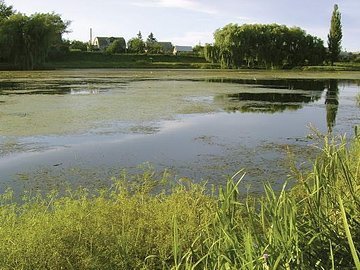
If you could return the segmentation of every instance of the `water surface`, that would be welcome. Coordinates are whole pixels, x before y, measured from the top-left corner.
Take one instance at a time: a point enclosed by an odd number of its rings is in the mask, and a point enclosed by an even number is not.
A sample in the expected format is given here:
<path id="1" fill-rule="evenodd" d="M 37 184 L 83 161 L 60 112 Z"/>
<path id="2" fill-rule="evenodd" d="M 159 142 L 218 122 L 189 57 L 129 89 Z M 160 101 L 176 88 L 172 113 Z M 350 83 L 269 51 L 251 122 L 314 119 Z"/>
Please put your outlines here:
<path id="1" fill-rule="evenodd" d="M 296 166 L 306 166 L 306 161 L 317 152 L 308 146 L 314 143 L 309 125 L 324 133 L 351 134 L 353 126 L 359 123 L 359 110 L 355 97 L 359 91 L 359 81 L 352 80 L 319 79 L 229 78 L 209 77 L 194 78 L 190 76 L 169 76 L 164 72 L 159 76 L 141 76 L 136 73 L 123 76 L 121 71 L 90 73 L 77 71 L 73 75 L 60 77 L 58 73 L 17 73 L 15 77 L 3 76 L 0 83 L 0 184 L 3 189 L 9 186 L 17 190 L 28 189 L 49 189 L 61 186 L 64 182 L 95 188 L 109 185 L 112 176 L 117 176 L 123 168 L 137 173 L 139 164 L 150 163 L 159 171 L 169 169 L 179 177 L 189 177 L 197 181 L 205 180 L 215 184 L 223 184 L 226 175 L 231 175 L 243 167 L 248 173 L 243 187 L 255 191 L 261 191 L 261 181 L 270 181 L 279 188 L 289 175 L 289 152 L 296 153 Z"/>

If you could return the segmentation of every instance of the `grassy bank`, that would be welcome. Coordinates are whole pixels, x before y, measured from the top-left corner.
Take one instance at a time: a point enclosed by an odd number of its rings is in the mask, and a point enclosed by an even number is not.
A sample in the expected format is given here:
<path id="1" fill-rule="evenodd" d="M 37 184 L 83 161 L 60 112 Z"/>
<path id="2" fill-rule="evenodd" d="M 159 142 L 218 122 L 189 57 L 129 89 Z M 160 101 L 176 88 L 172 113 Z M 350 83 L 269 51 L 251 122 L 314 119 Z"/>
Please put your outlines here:
<path id="1" fill-rule="evenodd" d="M 212 64 L 206 61 L 205 58 L 193 55 L 180 55 L 176 56 L 172 55 L 158 55 L 136 54 L 117 54 L 113 55 L 96 52 L 90 52 L 72 51 L 69 54 L 58 60 L 49 61 L 44 67 L 46 69 L 57 69 L 80 68 L 145 68 L 180 69 L 220 69 L 220 64 Z M 324 72 L 343 71 L 360 71 L 360 63 L 350 62 L 338 62 L 331 66 L 324 65 L 320 66 L 307 66 L 300 68 L 305 71 L 320 71 Z"/>
<path id="2" fill-rule="evenodd" d="M 113 69 L 111 68 L 132 69 L 220 69 L 220 64 L 213 64 L 206 61 L 204 57 L 193 55 L 177 55 L 175 56 L 170 54 L 166 55 L 136 54 L 118 54 L 112 55 L 100 52 L 93 52 L 71 51 L 68 54 L 48 61 L 40 67 L 34 68 L 37 70 L 70 69 L 93 69 L 98 68 L 102 69 L 106 68 Z M 314 71 L 323 72 L 360 71 L 360 63 L 354 62 L 337 62 L 332 66 L 328 65 L 295 67 L 291 69 L 295 71 Z M 21 70 L 20 67 L 10 63 L 0 62 L 0 70 Z M 233 69 L 238 71 L 249 70 L 245 65 L 241 69 Z M 265 70 L 267 69 L 249 69 L 254 72 Z M 285 72 L 289 72 L 289 69 L 284 69 Z M 280 71 L 283 69 L 274 69 Z"/>
<path id="3" fill-rule="evenodd" d="M 350 62 L 337 62 L 332 66 L 328 65 L 320 66 L 307 66 L 302 68 L 302 70 L 307 71 L 323 71 L 325 72 L 330 71 L 328 72 L 335 71 L 360 71 L 360 63 Z"/>
<path id="4" fill-rule="evenodd" d="M 86 190 L 68 191 L 68 196 L 57 196 L 55 192 L 46 197 L 25 195 L 23 204 L 14 203 L 10 191 L 2 195 L 0 213 L 0 269 L 230 269 L 360 269 L 358 246 L 360 242 L 360 137 L 358 133 L 351 142 L 326 140 L 322 153 L 314 163 L 312 173 L 305 173 L 294 170 L 298 184 L 290 189 L 285 188 L 279 193 L 275 193 L 269 185 L 265 185 L 265 194 L 258 198 L 240 198 L 238 192 L 241 187 L 242 172 L 230 179 L 225 187 L 212 195 L 201 186 L 182 181 L 169 191 L 158 192 L 168 176 L 156 177 L 150 171 L 134 178 L 124 174 L 111 189 L 102 191 L 96 196 L 87 194 Z"/>
<path id="5" fill-rule="evenodd" d="M 170 69 L 175 68 L 179 69 L 200 68 L 216 68 L 217 66 L 209 63 L 202 57 L 181 55 L 177 56 L 171 55 L 158 55 L 136 54 L 120 54 L 112 55 L 96 52 L 79 52 L 75 51 L 68 54 L 68 55 L 57 61 L 51 61 L 46 64 L 45 68 L 53 69 L 74 68 L 165 68 Z"/>
<path id="6" fill-rule="evenodd" d="M 136 54 L 120 54 L 112 55 L 96 52 L 85 52 L 73 51 L 61 59 L 47 62 L 43 68 L 46 69 L 58 69 L 81 68 L 149 68 L 155 69 L 159 68 L 164 69 L 220 69 L 220 64 L 213 64 L 206 61 L 204 57 L 181 55 L 176 56 L 172 55 L 158 55 Z M 306 66 L 301 68 L 301 70 L 308 71 L 335 72 L 333 71 L 360 71 L 360 63 L 339 62 L 331 66 L 324 65 L 322 66 Z M 245 67 L 239 70 L 247 69 Z M 299 68 L 293 68 L 296 70 Z"/>

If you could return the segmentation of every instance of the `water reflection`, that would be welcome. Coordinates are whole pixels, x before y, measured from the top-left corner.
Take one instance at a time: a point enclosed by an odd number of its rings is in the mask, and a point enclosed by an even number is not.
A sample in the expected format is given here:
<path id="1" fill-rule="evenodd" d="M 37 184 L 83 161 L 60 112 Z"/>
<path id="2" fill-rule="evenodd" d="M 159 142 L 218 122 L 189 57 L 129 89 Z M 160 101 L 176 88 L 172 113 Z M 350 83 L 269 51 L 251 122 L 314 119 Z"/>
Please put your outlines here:
<path id="1" fill-rule="evenodd" d="M 111 89 L 119 89 L 124 87 L 128 84 L 123 81 L 101 80 L 96 80 L 88 79 L 80 81 L 74 80 L 57 80 L 41 81 L 33 80 L 13 82 L 14 81 L 0 81 L 0 96 L 15 95 L 57 95 L 80 94 L 97 94 L 101 92 L 105 92 Z"/>
<path id="2" fill-rule="evenodd" d="M 0 81 L 0 93 L 1 95 L 1 91 L 5 89 L 13 90 L 20 89 L 24 85 L 23 83 L 19 83 L 11 81 Z"/>
<path id="3" fill-rule="evenodd" d="M 272 79 L 261 79 L 259 80 L 255 78 L 251 80 L 247 79 L 226 79 L 222 78 L 220 79 L 209 79 L 205 80 L 208 82 L 225 83 L 229 83 L 245 85 L 264 88 L 269 89 L 277 89 L 300 90 L 304 90 L 323 91 L 325 87 L 325 80 L 317 80 L 309 79 L 311 80 L 301 79 L 280 79 L 276 80 Z"/>
<path id="4" fill-rule="evenodd" d="M 221 79 L 205 80 L 157 79 L 157 80 L 74 77 L 65 79 L 29 80 L 23 79 L 14 83 L 0 83 L 0 132 L 0 184 L 14 186 L 20 182 L 13 182 L 14 175 L 22 177 L 20 186 L 24 183 L 35 186 L 47 185 L 47 179 L 56 185 L 67 179 L 88 187 L 102 185 L 112 176 L 117 175 L 119 168 L 132 168 L 148 160 L 159 169 L 172 168 L 177 175 L 198 179 L 210 179 L 214 183 L 242 168 L 246 168 L 248 183 L 255 185 L 255 190 L 261 180 L 270 178 L 281 187 L 281 180 L 286 178 L 288 171 L 280 171 L 286 161 L 288 145 L 297 151 L 299 158 L 314 154 L 313 149 L 303 148 L 307 144 L 308 124 L 312 124 L 322 132 L 328 131 L 337 134 L 351 131 L 353 125 L 358 123 L 358 109 L 353 102 L 359 87 L 352 81 L 334 80 L 241 80 Z M 222 112 L 223 108 L 229 112 L 239 111 L 252 113 L 239 114 Z M 37 93 L 42 94 L 38 97 L 29 95 Z M 75 95 L 92 95 L 83 98 Z M 339 102 L 342 107 L 338 110 Z"/>
<path id="5" fill-rule="evenodd" d="M 338 98 L 339 94 L 338 81 L 333 79 L 331 80 L 330 80 L 328 85 L 325 99 L 326 109 L 326 122 L 327 120 L 328 133 L 332 133 L 333 128 L 336 122 L 336 118 L 338 109 L 339 101 L 338 102 L 339 96 Z"/>
<path id="6" fill-rule="evenodd" d="M 281 112 L 287 110 L 297 110 L 303 107 L 299 104 L 294 104 L 289 101 L 284 101 L 287 99 L 291 100 L 292 94 L 266 93 L 239 93 L 235 94 L 216 95 L 215 101 L 223 104 L 224 111 L 233 112 L 239 111 L 242 112 L 259 112 L 270 113 Z M 283 101 L 280 101 L 281 98 Z"/>
<path id="7" fill-rule="evenodd" d="M 259 80 L 261 81 L 253 80 L 238 80 L 231 82 L 235 83 L 254 84 L 257 88 L 266 89 L 284 89 L 284 91 L 270 92 L 264 92 L 263 90 L 259 90 L 250 92 L 243 92 L 231 94 L 224 94 L 215 96 L 215 101 L 221 104 L 225 111 L 229 111 L 233 112 L 237 111 L 244 112 L 256 112 L 269 113 L 282 112 L 286 110 L 297 110 L 302 108 L 304 104 L 317 101 L 321 99 L 321 95 L 326 87 L 326 81 L 306 80 Z"/>
<path id="8" fill-rule="evenodd" d="M 35 94 L 51 95 L 68 94 L 71 90 L 71 83 L 66 81 L 62 82 L 52 81 L 54 82 L 34 81 L 30 80 L 26 82 L 20 81 L 21 82 L 5 81 L 0 81 L 0 95 L 4 96 L 16 94 L 17 95 L 37 95 Z"/>

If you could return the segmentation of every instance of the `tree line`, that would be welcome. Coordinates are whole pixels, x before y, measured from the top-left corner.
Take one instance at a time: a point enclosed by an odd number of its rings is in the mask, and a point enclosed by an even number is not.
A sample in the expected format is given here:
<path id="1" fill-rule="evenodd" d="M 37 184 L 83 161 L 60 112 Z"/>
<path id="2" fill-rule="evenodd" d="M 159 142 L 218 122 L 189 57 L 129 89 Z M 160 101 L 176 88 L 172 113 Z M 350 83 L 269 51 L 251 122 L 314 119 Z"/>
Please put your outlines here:
<path id="1" fill-rule="evenodd" d="M 322 40 L 317 37 L 308 34 L 299 27 L 288 27 L 284 25 L 272 24 L 247 24 L 241 25 L 233 24 L 229 24 L 214 33 L 214 45 L 206 44 L 204 52 L 206 59 L 214 63 L 220 63 L 223 68 L 257 67 L 264 68 L 289 68 L 297 66 L 323 64 L 326 60 L 332 65 L 338 60 L 341 50 L 342 30 L 341 19 L 341 15 L 337 4 L 335 4 L 331 20 L 330 30 L 328 36 L 328 49 L 325 48 Z"/>
<path id="2" fill-rule="evenodd" d="M 297 66 L 323 64 L 325 60 L 332 64 L 338 60 L 341 49 L 342 32 L 341 27 L 341 15 L 337 5 L 335 5 L 331 21 L 330 31 L 328 37 L 328 49 L 325 48 L 322 40 L 307 33 L 299 27 L 288 27 L 284 25 L 272 24 L 247 24 L 241 25 L 229 24 L 215 32 L 213 45 L 207 44 L 204 48 L 198 45 L 193 51 L 202 56 L 212 63 L 220 63 L 222 68 L 238 68 L 242 67 L 255 68 L 289 68 Z M 0 62 L 8 63 L 19 69 L 30 69 L 41 67 L 48 58 L 62 58 L 70 49 L 88 50 L 89 43 L 78 41 L 66 41 L 62 40 L 62 34 L 66 33 L 70 22 L 62 19 L 57 13 L 36 13 L 29 16 L 14 10 L 12 6 L 7 6 L 4 1 L 0 0 Z M 163 53 L 163 48 L 151 32 L 145 41 L 140 32 L 127 42 L 127 53 L 146 53 L 154 54 Z M 124 52 L 126 44 L 114 42 L 107 50 L 109 54 Z"/>
<path id="3" fill-rule="evenodd" d="M 119 39 L 118 39 L 111 43 L 111 45 L 107 48 L 105 52 L 111 54 L 128 52 L 129 53 L 143 54 L 144 53 L 155 54 L 159 54 L 166 53 L 162 45 L 157 40 L 152 32 L 149 35 L 145 41 L 140 30 L 136 36 L 128 40 L 127 44 Z M 96 50 L 96 48 L 89 46 L 89 42 L 83 42 L 75 40 L 70 42 L 69 47 L 70 50 L 91 51 Z M 168 52 L 173 48 L 168 48 L 167 51 Z"/>
<path id="4" fill-rule="evenodd" d="M 287 26 L 275 24 L 247 24 L 241 25 L 233 24 L 229 24 L 215 32 L 214 37 L 215 41 L 213 45 L 206 44 L 205 49 L 205 56 L 207 60 L 216 63 L 220 63 L 223 68 L 257 67 L 276 68 L 291 67 L 305 65 L 317 65 L 322 63 L 325 59 L 326 51 L 322 40 L 308 34 L 303 30 L 297 27 L 288 28 Z"/>
<path id="5" fill-rule="evenodd" d="M 14 67 L 22 69 L 32 69 L 41 66 L 50 54 L 57 54 L 61 52 L 63 44 L 62 38 L 62 34 L 66 32 L 69 22 L 64 20 L 58 15 L 54 13 L 36 13 L 29 16 L 15 11 L 12 6 L 8 6 L 1 0 L 0 3 L 0 61 L 12 64 Z"/>

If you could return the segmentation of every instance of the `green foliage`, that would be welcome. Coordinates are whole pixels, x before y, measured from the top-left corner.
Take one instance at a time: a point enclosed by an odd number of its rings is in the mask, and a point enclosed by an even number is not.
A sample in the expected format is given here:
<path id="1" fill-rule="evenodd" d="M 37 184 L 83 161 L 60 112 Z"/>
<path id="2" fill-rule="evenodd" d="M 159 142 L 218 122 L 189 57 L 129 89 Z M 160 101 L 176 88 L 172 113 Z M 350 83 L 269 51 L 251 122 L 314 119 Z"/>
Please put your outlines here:
<path id="1" fill-rule="evenodd" d="M 74 40 L 70 42 L 69 50 L 70 48 L 70 50 L 87 51 L 88 47 L 88 43 L 87 42 L 77 41 L 79 40 Z"/>
<path id="2" fill-rule="evenodd" d="M 140 54 L 145 52 L 145 44 L 143 40 L 138 37 L 137 38 L 133 38 L 128 41 L 128 52 L 131 53 L 138 53 Z"/>
<path id="3" fill-rule="evenodd" d="M 54 60 L 47 62 L 46 67 L 51 69 L 56 68 L 56 69 L 67 68 L 163 68 L 172 69 L 176 68 L 181 69 L 192 68 L 190 69 L 199 68 L 216 68 L 219 66 L 207 63 L 205 59 L 201 57 L 189 56 L 182 56 L 164 55 L 160 54 L 156 55 L 151 55 L 132 53 L 110 55 L 99 52 L 88 52 L 72 51 L 61 59 Z"/>
<path id="4" fill-rule="evenodd" d="M 312 65 L 321 64 L 325 58 L 325 50 L 322 40 L 307 34 L 301 29 L 296 27 L 290 28 L 283 25 L 272 24 L 270 25 L 264 25 L 260 24 L 246 25 L 229 24 L 222 28 L 217 30 L 214 35 L 215 41 L 213 46 L 205 45 L 205 58 L 214 63 L 220 63 L 223 68 L 238 68 L 244 66 L 250 68 L 254 67 L 277 68 L 292 67 L 304 65 Z"/>
<path id="5" fill-rule="evenodd" d="M 157 39 L 155 38 L 153 33 L 151 32 L 148 37 L 146 41 L 148 43 L 146 44 L 151 43 L 157 42 Z"/>
<path id="6" fill-rule="evenodd" d="M 0 23 L 5 20 L 9 18 L 10 16 L 14 14 L 14 11 L 12 6 L 7 6 L 4 2 L 3 0 L 0 0 Z"/>
<path id="7" fill-rule="evenodd" d="M 143 40 L 141 31 L 139 31 L 137 35 L 137 38 L 141 40 Z"/>
<path id="8" fill-rule="evenodd" d="M 7 18 L 0 22 L 0 54 L 2 59 L 9 62 L 22 69 L 32 69 L 35 67 L 41 66 L 45 61 L 51 48 L 62 47 L 62 42 L 61 35 L 65 32 L 69 23 L 63 21 L 59 15 L 53 13 L 49 14 L 37 13 L 29 16 L 19 13 L 8 16 Z"/>
<path id="9" fill-rule="evenodd" d="M 124 53 L 126 50 L 126 44 L 124 39 L 120 38 L 118 39 L 114 39 L 116 40 L 112 41 L 108 48 L 106 50 L 107 53 L 112 54 Z"/>
<path id="10" fill-rule="evenodd" d="M 329 60 L 333 66 L 334 62 L 338 60 L 341 50 L 342 31 L 341 18 L 341 14 L 338 8 L 338 4 L 334 4 L 334 9 L 332 15 L 330 29 L 328 36 L 328 46 Z"/>
<path id="11" fill-rule="evenodd" d="M 169 196 L 162 192 L 157 195 L 152 195 L 154 188 L 166 179 L 166 175 L 158 180 L 154 179 L 153 173 L 146 171 L 143 175 L 129 179 L 124 172 L 122 179 L 118 179 L 110 191 L 101 191 L 97 197 L 90 196 L 85 190 L 69 191 L 67 196 L 60 197 L 55 193 L 50 194 L 46 197 L 37 196 L 24 199 L 24 204 L 18 205 L 10 201 L 11 194 L 7 193 L 3 195 L 0 213 L 1 217 L 0 242 L 0 264 L 3 269 L 144 269 L 168 269 L 172 265 L 173 237 L 173 221 L 176 214 L 177 229 L 182 232 L 181 243 L 184 248 L 190 247 L 191 242 L 202 229 L 213 217 L 212 210 L 215 206 L 212 200 L 205 195 L 202 186 L 182 185 L 174 188 Z"/>
<path id="12" fill-rule="evenodd" d="M 220 57 L 220 49 L 215 45 L 213 46 L 209 44 L 206 44 L 204 50 L 205 59 L 208 61 L 212 63 L 216 63 Z"/>
<path id="13" fill-rule="evenodd" d="M 162 53 L 162 49 L 161 45 L 157 42 L 157 40 L 154 36 L 152 32 L 151 32 L 148 37 L 146 41 L 146 52 L 150 54 L 160 54 Z"/>
<path id="14" fill-rule="evenodd" d="M 200 45 L 196 45 L 193 49 L 193 52 L 197 55 L 201 57 L 205 57 L 205 47 Z"/>
<path id="15" fill-rule="evenodd" d="M 151 43 L 147 43 L 146 46 L 146 52 L 150 54 L 161 54 L 163 53 L 163 49 L 161 45 L 157 42 L 153 42 Z"/>
<path id="16" fill-rule="evenodd" d="M 141 175 L 132 177 L 125 174 L 116 181 L 111 189 L 100 191 L 98 195 L 90 195 L 86 190 L 68 191 L 67 195 L 61 196 L 54 192 L 46 196 L 24 196 L 23 203 L 15 203 L 10 190 L 0 197 L 0 264 L 3 269 L 283 269 L 355 269 L 359 269 L 360 214 L 360 138 L 357 128 L 351 146 L 347 145 L 345 138 L 339 141 L 325 138 L 322 153 L 314 163 L 312 172 L 304 173 L 293 168 L 297 183 L 292 189 L 285 186 L 280 192 L 275 192 L 268 183 L 264 186 L 264 195 L 259 197 L 240 196 L 241 182 L 244 175 L 241 171 L 233 177 L 214 195 L 206 194 L 204 186 L 192 184 L 183 178 L 172 189 L 166 184 L 169 180 L 167 173 L 157 178 L 153 172 L 146 171 Z"/>

